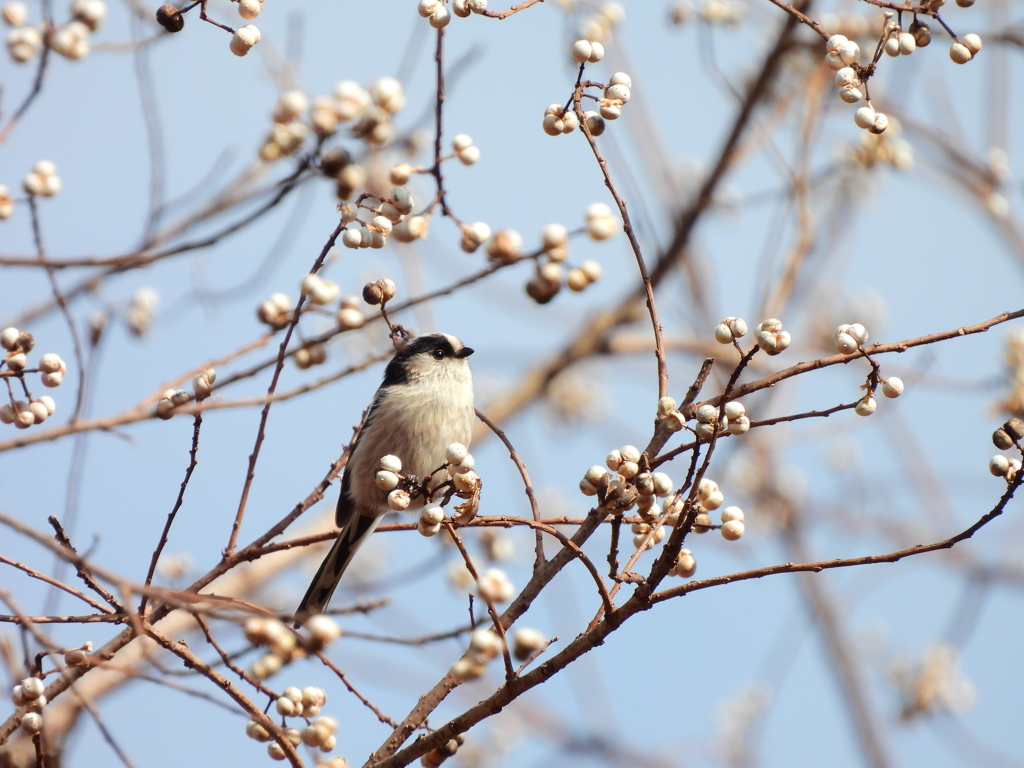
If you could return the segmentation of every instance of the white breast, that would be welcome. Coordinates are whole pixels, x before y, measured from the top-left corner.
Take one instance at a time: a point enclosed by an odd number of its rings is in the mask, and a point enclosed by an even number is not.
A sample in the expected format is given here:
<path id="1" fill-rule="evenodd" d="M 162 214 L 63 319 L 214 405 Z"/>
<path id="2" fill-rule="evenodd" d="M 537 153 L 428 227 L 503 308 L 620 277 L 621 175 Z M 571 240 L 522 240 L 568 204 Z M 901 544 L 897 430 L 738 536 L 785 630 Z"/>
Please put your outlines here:
<path id="1" fill-rule="evenodd" d="M 387 510 L 386 501 L 387 493 L 376 488 L 373 481 L 380 458 L 389 454 L 400 457 L 404 473 L 422 478 L 444 465 L 445 448 L 454 441 L 469 445 L 475 416 L 471 376 L 468 365 L 459 359 L 450 365 L 438 366 L 437 375 L 420 378 L 409 383 L 390 387 L 362 436 L 346 471 L 351 472 L 350 491 L 359 507 L 375 509 L 379 515 Z M 421 499 L 414 501 L 413 508 L 423 505 Z"/>

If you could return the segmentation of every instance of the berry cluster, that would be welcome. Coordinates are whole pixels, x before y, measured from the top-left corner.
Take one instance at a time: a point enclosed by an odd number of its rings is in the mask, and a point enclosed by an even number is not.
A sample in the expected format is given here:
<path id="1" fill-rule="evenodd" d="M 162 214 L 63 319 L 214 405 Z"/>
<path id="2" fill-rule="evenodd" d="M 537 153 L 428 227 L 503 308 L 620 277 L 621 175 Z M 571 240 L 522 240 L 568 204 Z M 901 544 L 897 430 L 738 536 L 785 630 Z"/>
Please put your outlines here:
<path id="1" fill-rule="evenodd" d="M 769 355 L 777 355 L 789 347 L 792 338 L 789 332 L 782 330 L 782 322 L 775 318 L 770 318 L 759 324 L 755 337 L 756 342 L 759 348 Z"/>
<path id="2" fill-rule="evenodd" d="M 584 83 L 584 88 L 601 87 L 603 94 L 601 98 L 584 93 L 585 97 L 597 100 L 599 104 L 599 111 L 585 111 L 584 115 L 590 135 L 601 136 L 606 128 L 605 120 L 615 120 L 621 116 L 622 108 L 631 96 L 632 80 L 626 73 L 616 72 L 612 76 L 608 84 Z M 560 104 L 551 104 L 545 111 L 542 121 L 542 128 L 547 135 L 554 136 L 571 133 L 580 125 L 576 112 Z M 591 43 L 585 40 L 575 42 L 571 52 L 574 58 L 578 55 L 578 51 L 586 51 L 580 46 L 600 46 L 600 43 Z M 600 53 L 603 57 L 603 47 Z"/>
<path id="3" fill-rule="evenodd" d="M 336 747 L 337 740 L 335 734 L 338 724 L 332 717 L 318 716 L 322 706 L 326 703 L 327 697 L 323 689 L 315 687 L 307 687 L 301 690 L 296 687 L 287 687 L 275 702 L 275 709 L 283 718 L 294 717 L 304 717 L 309 724 L 301 731 L 296 728 L 283 728 L 283 736 L 294 746 L 302 744 L 328 752 Z M 268 746 L 268 753 L 271 758 L 277 760 L 284 760 L 286 756 L 282 746 L 274 741 L 271 733 L 263 725 L 251 719 L 247 724 L 245 731 L 247 736 L 259 742 L 271 742 Z"/>
<path id="4" fill-rule="evenodd" d="M 852 324 L 843 324 L 837 327 L 835 334 L 835 344 L 837 351 L 842 354 L 849 355 L 857 351 L 861 346 L 867 342 L 869 335 L 865 327 L 859 323 Z"/>
<path id="5" fill-rule="evenodd" d="M 729 26 L 735 26 L 741 22 L 746 9 L 742 3 L 728 0 L 706 0 L 697 8 L 688 0 L 679 0 L 671 6 L 671 22 L 676 25 L 682 25 L 699 15 L 700 19 L 710 24 L 721 24 Z"/>
<path id="6" fill-rule="evenodd" d="M 608 453 L 605 465 L 616 474 L 609 474 L 603 466 L 596 465 L 588 470 L 580 483 L 580 491 L 589 496 L 599 495 L 605 505 L 615 512 L 626 511 L 636 504 L 641 520 L 631 524 L 634 547 L 651 549 L 666 538 L 666 527 L 654 525 L 662 518 L 666 526 L 678 526 L 685 505 L 680 493 L 674 493 L 673 481 L 666 473 L 645 471 L 646 459 L 635 446 L 627 445 Z M 719 508 L 724 502 L 724 494 L 713 480 L 704 477 L 699 484 L 696 493 L 695 515 L 692 530 L 696 533 L 703 533 L 713 528 L 720 529 L 724 538 L 732 542 L 742 537 L 745 529 L 743 511 L 738 507 L 729 507 L 722 511 L 720 526 L 713 525 L 709 512 Z M 682 550 L 670 573 L 688 578 L 695 572 L 695 561 L 690 550 Z M 679 413 L 672 402 L 658 405 L 660 419 Z M 712 421 L 711 433 L 718 415 L 717 407 L 707 405 L 701 407 L 710 409 Z M 736 422 L 747 419 L 740 409 L 733 409 Z M 660 508 L 656 503 L 658 496 L 665 499 Z M 698 428 L 706 422 L 699 422 Z"/>
<path id="7" fill-rule="evenodd" d="M 160 419 L 168 420 L 173 417 L 175 408 L 189 403 L 193 397 L 188 391 L 180 389 L 168 389 L 163 393 L 162 398 L 156 403 L 156 414 Z M 195 400 L 199 401 L 209 397 L 212 393 L 217 374 L 214 368 L 209 368 L 193 377 L 192 384 Z"/>
<path id="8" fill-rule="evenodd" d="M 695 435 L 704 440 L 709 440 L 721 430 L 726 430 L 734 436 L 745 434 L 750 429 L 750 421 L 746 414 L 744 405 L 738 401 L 728 401 L 720 411 L 717 406 L 706 404 L 699 406 L 695 412 L 696 422 L 694 429 Z"/>
<path id="9" fill-rule="evenodd" d="M 56 166 L 51 161 L 41 160 L 35 164 L 30 172 L 23 178 L 23 189 L 27 194 L 39 197 L 53 197 L 61 190 L 61 181 L 56 172 Z"/>
<path id="10" fill-rule="evenodd" d="M 623 4 L 614 0 L 601 3 L 599 7 L 590 6 L 594 11 L 587 16 L 583 17 L 578 28 L 578 36 L 589 41 L 605 44 L 610 40 L 613 28 L 625 21 L 626 12 Z"/>
<path id="11" fill-rule="evenodd" d="M 503 648 L 502 640 L 491 629 L 476 629 L 471 634 L 469 647 L 465 654 L 451 667 L 451 672 L 458 682 L 464 682 L 480 678 L 485 674 L 487 663 L 501 655 Z"/>
<path id="12" fill-rule="evenodd" d="M 697 502 L 696 509 L 697 513 L 694 519 L 693 528 L 694 533 L 702 534 L 717 527 L 725 540 L 734 541 L 742 537 L 745 531 L 744 514 L 738 506 L 728 506 L 721 512 L 721 525 L 715 526 L 712 522 L 709 512 L 719 508 L 724 504 L 724 495 L 716 482 L 708 478 L 703 478 L 699 484 L 696 495 Z M 668 524 L 673 524 L 670 516 Z"/>
<path id="13" fill-rule="evenodd" d="M 1024 421 L 1015 417 L 1005 422 L 1003 426 L 994 431 L 992 438 L 994 445 L 1001 450 L 1005 450 L 1015 446 L 1019 452 L 1023 450 L 1020 442 L 1024 435 Z M 996 455 L 989 461 L 989 470 L 993 476 L 1003 477 L 1009 482 L 1016 480 L 1021 470 L 1021 461 L 1015 458 L 1008 458 L 1002 455 Z"/>
<path id="14" fill-rule="evenodd" d="M 299 89 L 287 89 L 279 97 L 271 113 L 273 124 L 259 152 L 260 160 L 271 163 L 300 151 L 311 132 L 322 138 L 333 135 L 341 124 L 354 121 L 351 127 L 352 135 L 374 147 L 385 145 L 393 136 L 392 116 L 406 104 L 401 82 L 391 77 L 381 77 L 365 87 L 351 80 L 338 81 L 331 95 L 318 96 L 310 103 L 309 97 Z M 340 147 L 329 150 L 321 159 L 320 168 L 324 175 L 335 180 L 337 197 L 346 201 L 366 183 L 366 172 L 363 166 L 353 162 L 348 152 Z"/>
<path id="15" fill-rule="evenodd" d="M 343 245 L 349 248 L 383 248 L 389 236 L 393 236 L 398 242 L 407 243 L 427 236 L 429 216 L 410 216 L 414 205 L 414 199 L 406 187 L 400 186 L 392 189 L 387 197 L 364 193 L 354 207 L 347 205 L 342 206 L 342 221 L 346 228 L 341 237 Z M 358 218 L 360 211 L 368 211 L 371 220 L 365 221 Z M 377 205 L 366 204 L 364 200 L 377 200 Z"/>
<path id="16" fill-rule="evenodd" d="M 835 347 L 838 352 L 845 355 L 852 355 L 865 345 L 869 337 L 867 329 L 860 323 L 844 324 L 837 327 L 834 336 Z M 904 382 L 898 377 L 893 376 L 888 378 L 878 378 L 877 382 L 884 396 L 891 399 L 899 397 L 904 392 Z M 874 396 L 875 386 L 869 382 L 865 387 L 868 391 L 855 407 L 855 413 L 862 416 L 868 416 L 875 412 L 877 405 Z"/>
<path id="17" fill-rule="evenodd" d="M 247 24 L 234 31 L 229 44 L 230 51 L 235 55 L 241 57 L 247 55 L 249 51 L 253 47 L 259 42 L 261 36 L 259 30 L 255 25 Z"/>
<path id="18" fill-rule="evenodd" d="M 148 287 L 142 287 L 134 292 L 124 312 L 124 320 L 131 333 L 136 336 L 142 336 L 150 329 L 159 301 L 159 295 L 155 289 Z"/>
<path id="19" fill-rule="evenodd" d="M 30 677 L 21 681 L 21 683 L 13 687 L 10 698 L 16 707 L 25 707 L 28 711 L 22 716 L 21 727 L 24 732 L 31 735 L 38 733 L 42 730 L 43 724 L 42 712 L 47 702 L 46 696 L 44 695 L 45 685 L 42 679 L 35 677 Z"/>
<path id="20" fill-rule="evenodd" d="M 7 352 L 0 360 L 0 376 L 9 382 L 12 377 L 18 379 L 27 400 L 16 400 L 12 388 L 8 385 L 9 402 L 0 406 L 0 423 L 13 424 L 20 429 L 26 429 L 36 424 L 40 424 L 56 411 L 55 401 L 49 396 L 32 397 L 25 375 L 31 373 L 40 373 L 43 386 L 53 388 L 61 384 L 68 368 L 57 353 L 46 353 L 41 356 L 36 368 L 29 368 L 28 354 L 35 347 L 35 339 L 31 333 L 9 327 L 0 332 L 0 347 Z"/>
<path id="21" fill-rule="evenodd" d="M 605 463 L 611 474 L 602 466 L 596 465 L 588 469 L 580 483 L 581 492 L 589 496 L 598 496 L 617 511 L 626 511 L 635 504 L 640 508 L 642 515 L 653 507 L 656 497 L 668 497 L 673 491 L 673 481 L 666 473 L 649 471 L 646 459 L 635 446 L 627 445 L 608 453 Z"/>
<path id="22" fill-rule="evenodd" d="M 1024 421 L 1016 417 L 1010 419 L 1001 427 L 993 432 L 992 439 L 996 447 L 1002 450 L 1008 449 L 1016 444 L 1024 435 Z"/>
<path id="23" fill-rule="evenodd" d="M 439 30 L 450 24 L 452 12 L 457 16 L 464 18 L 469 16 L 473 13 L 482 14 L 487 10 L 487 0 L 452 0 L 452 9 L 450 13 L 447 6 L 447 0 L 419 0 L 417 10 L 420 16 L 426 18 L 431 27 Z"/>
<path id="24" fill-rule="evenodd" d="M 458 749 L 465 741 L 465 735 L 459 734 L 453 738 L 450 739 L 442 745 L 432 750 L 421 758 L 420 763 L 423 768 L 437 768 L 450 757 L 455 755 Z"/>
<path id="25" fill-rule="evenodd" d="M 719 325 L 714 329 L 714 336 L 717 341 L 722 344 L 730 344 L 746 335 L 748 328 L 747 323 L 741 318 L 729 316 L 723 319 Z"/>
<path id="26" fill-rule="evenodd" d="M 268 653 L 251 665 L 250 672 L 256 679 L 266 679 L 280 671 L 281 667 L 295 659 L 305 657 L 308 653 L 321 651 L 340 636 L 342 632 L 334 620 L 325 615 L 316 615 L 309 618 L 304 625 L 308 635 L 300 635 L 291 631 L 284 623 L 276 619 L 254 618 L 247 621 L 244 627 L 244 635 L 249 642 L 268 649 Z M 313 711 L 309 716 L 317 713 Z"/>
<path id="27" fill-rule="evenodd" d="M 339 297 L 340 289 L 337 283 L 325 280 L 315 273 L 308 273 L 301 282 L 300 288 L 301 294 L 307 297 L 313 306 L 322 306 L 331 303 Z"/>
<path id="28" fill-rule="evenodd" d="M 478 587 L 479 595 L 496 603 L 504 603 L 512 599 L 516 592 L 515 587 L 503 569 L 496 568 L 490 568 L 480 576 Z"/>
<path id="29" fill-rule="evenodd" d="M 70 19 L 62 24 L 54 25 L 44 22 L 37 27 L 27 25 L 28 11 L 26 5 L 18 0 L 4 4 L 0 14 L 4 22 L 13 28 L 7 38 L 8 52 L 14 62 L 23 63 L 35 57 L 45 43 L 52 50 L 59 55 L 72 60 L 82 59 L 90 51 L 89 36 L 101 26 L 106 16 L 106 4 L 101 0 L 75 0 L 70 7 Z"/>
<path id="30" fill-rule="evenodd" d="M 422 497 L 426 502 L 422 509 L 418 529 L 422 536 L 434 536 L 439 532 L 444 516 L 443 506 L 453 493 L 464 498 L 470 498 L 479 491 L 481 484 L 480 476 L 474 471 L 475 461 L 465 446 L 459 443 L 452 443 L 446 448 L 444 465 L 423 480 L 402 474 L 402 462 L 397 456 L 387 455 L 379 459 L 375 482 L 378 488 L 388 492 L 387 503 L 392 510 L 401 511 L 409 508 L 414 499 Z M 460 516 L 459 522 L 469 522 Z M 440 501 L 434 498 L 440 494 Z"/>
<path id="31" fill-rule="evenodd" d="M 479 577 L 479 585 L 475 581 L 473 575 L 467 567 L 464 560 L 460 558 L 449 562 L 447 569 L 451 587 L 457 593 L 465 593 L 477 586 L 479 594 L 495 603 L 501 603 L 508 602 L 515 594 L 515 588 L 505 572 L 498 568 L 490 568 Z"/>
<path id="32" fill-rule="evenodd" d="M 292 317 L 293 303 L 287 294 L 278 292 L 273 294 L 259 305 L 257 309 L 257 316 L 260 321 L 276 330 L 282 329 L 288 325 Z"/>
<path id="33" fill-rule="evenodd" d="M 600 264 L 593 260 L 585 260 L 578 265 L 565 270 L 562 265 L 569 257 L 568 241 L 571 234 L 563 224 L 548 224 L 541 232 L 541 250 L 537 255 L 537 269 L 526 285 L 526 294 L 539 304 L 545 304 L 552 300 L 562 288 L 562 280 L 571 291 L 580 292 L 601 278 L 603 271 Z M 587 207 L 584 230 L 593 241 L 600 241 L 610 238 L 618 231 L 619 225 L 609 206 L 603 203 L 595 203 Z M 494 254 L 491 258 L 508 263 L 518 259 L 522 243 L 521 237 L 513 230 L 503 230 L 496 234 L 492 241 Z M 489 245 L 488 254 L 493 248 Z M 507 233 L 498 238 L 502 232 Z"/>

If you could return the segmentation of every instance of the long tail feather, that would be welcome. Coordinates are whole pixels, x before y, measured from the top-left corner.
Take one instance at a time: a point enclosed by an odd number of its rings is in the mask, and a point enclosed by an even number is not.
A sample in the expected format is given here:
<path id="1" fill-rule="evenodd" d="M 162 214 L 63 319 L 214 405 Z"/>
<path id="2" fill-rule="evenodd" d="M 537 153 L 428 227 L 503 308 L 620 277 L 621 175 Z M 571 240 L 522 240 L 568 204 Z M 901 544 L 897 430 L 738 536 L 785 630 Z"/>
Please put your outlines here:
<path id="1" fill-rule="evenodd" d="M 310 616 L 323 613 L 331 599 L 344 573 L 357 551 L 377 526 L 381 518 L 354 514 L 336 540 L 329 553 L 322 563 L 296 612 L 296 628 Z"/>

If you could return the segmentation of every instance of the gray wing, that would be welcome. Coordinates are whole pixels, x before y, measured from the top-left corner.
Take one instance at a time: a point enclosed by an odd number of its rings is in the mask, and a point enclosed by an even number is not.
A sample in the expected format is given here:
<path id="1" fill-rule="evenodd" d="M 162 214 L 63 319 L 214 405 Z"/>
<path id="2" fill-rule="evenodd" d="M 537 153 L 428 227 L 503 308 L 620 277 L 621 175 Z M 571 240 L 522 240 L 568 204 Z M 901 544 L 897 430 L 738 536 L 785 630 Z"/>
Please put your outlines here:
<path id="1" fill-rule="evenodd" d="M 342 478 L 341 489 L 335 515 L 336 526 L 342 529 L 330 551 L 318 570 L 296 611 L 296 627 L 310 616 L 324 612 L 345 571 L 358 549 L 375 529 L 381 518 L 374 515 L 357 514 L 356 505 L 350 494 L 350 475 L 346 468 Z M 382 387 L 377 393 L 353 447 L 350 457 L 355 455 L 363 435 L 367 430 L 384 395 Z"/>

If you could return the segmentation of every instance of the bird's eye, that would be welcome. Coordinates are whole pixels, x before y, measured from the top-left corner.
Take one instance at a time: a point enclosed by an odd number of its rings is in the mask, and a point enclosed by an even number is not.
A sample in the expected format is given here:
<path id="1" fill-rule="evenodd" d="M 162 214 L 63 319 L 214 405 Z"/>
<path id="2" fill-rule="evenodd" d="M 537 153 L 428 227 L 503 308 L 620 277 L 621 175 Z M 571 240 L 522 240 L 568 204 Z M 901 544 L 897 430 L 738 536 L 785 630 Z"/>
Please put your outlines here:
<path id="1" fill-rule="evenodd" d="M 432 356 L 437 360 L 442 360 L 445 356 L 444 351 L 440 349 L 437 349 L 432 352 Z"/>

